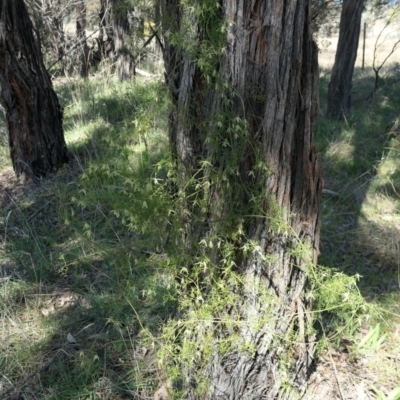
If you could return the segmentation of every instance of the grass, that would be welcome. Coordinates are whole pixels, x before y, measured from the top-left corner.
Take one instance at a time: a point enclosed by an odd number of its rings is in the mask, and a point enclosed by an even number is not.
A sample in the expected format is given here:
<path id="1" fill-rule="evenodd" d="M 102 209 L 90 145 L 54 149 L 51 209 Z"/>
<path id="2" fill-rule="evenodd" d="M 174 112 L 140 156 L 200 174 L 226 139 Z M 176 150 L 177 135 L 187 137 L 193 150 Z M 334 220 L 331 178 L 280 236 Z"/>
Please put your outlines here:
<path id="1" fill-rule="evenodd" d="M 350 274 L 356 272 L 363 276 L 360 282 L 360 286 L 366 295 L 381 294 L 383 285 L 399 289 L 398 271 L 399 267 L 398 242 L 400 238 L 396 222 L 399 216 L 400 197 L 397 190 L 399 184 L 397 148 L 400 144 L 398 125 L 398 106 L 400 98 L 396 89 L 397 79 L 387 81 L 372 103 L 365 102 L 369 89 L 370 78 L 360 72 L 356 76 L 354 101 L 355 106 L 351 115 L 344 122 L 333 122 L 321 117 L 317 127 L 316 139 L 321 158 L 326 188 L 333 191 L 335 195 L 326 195 L 322 205 L 324 213 L 323 226 L 321 263 L 336 266 Z M 327 77 L 321 81 L 321 98 L 324 99 L 327 82 Z M 377 277 L 376 268 L 381 268 L 381 273 Z"/>
<path id="2" fill-rule="evenodd" d="M 375 348 L 360 354 L 353 348 L 368 365 L 368 369 L 374 374 L 380 388 L 387 392 L 399 386 L 400 373 L 397 356 L 400 349 L 398 334 L 400 327 L 400 193 L 399 189 L 400 182 L 398 149 L 400 149 L 400 131 L 398 127 L 398 107 L 400 103 L 399 88 L 400 83 L 396 76 L 387 77 L 374 99 L 369 102 L 365 101 L 372 88 L 373 76 L 356 69 L 354 81 L 353 109 L 351 115 L 339 122 L 331 121 L 321 115 L 316 128 L 316 142 L 320 157 L 326 190 L 322 202 L 323 221 L 322 226 L 320 264 L 336 268 L 348 275 L 360 275 L 358 286 L 365 299 L 380 306 L 384 313 L 384 322 L 381 327 L 382 335 L 387 335 L 380 348 Z M 325 103 L 329 74 L 323 71 L 321 79 L 321 113 L 327 108 Z M 356 336 L 356 342 L 366 336 L 366 330 L 361 330 Z M 368 331 L 373 329 L 377 321 L 370 321 Z"/>
<path id="3" fill-rule="evenodd" d="M 65 106 L 65 128 L 66 138 L 74 159 L 62 172 L 38 185 L 25 188 L 18 184 L 3 193 L 0 221 L 3 239 L 0 254 L 2 287 L 1 296 L 1 334 L 0 391 L 12 386 L 26 398 L 56 399 L 117 398 L 144 396 L 155 391 L 159 384 L 154 356 L 154 340 L 164 320 L 175 308 L 175 301 L 167 270 L 159 270 L 156 251 L 164 245 L 168 214 L 167 198 L 161 184 L 155 185 L 166 173 L 156 164 L 165 156 L 166 140 L 165 136 L 167 105 L 164 89 L 159 82 L 146 83 L 139 80 L 124 85 L 111 79 L 107 81 L 93 79 L 87 82 L 75 81 L 58 85 L 57 89 Z"/>
<path id="4" fill-rule="evenodd" d="M 0 141 L 0 160 L 2 168 L 0 222 L 0 297 L 0 392 L 27 399 L 103 399 L 150 398 L 165 379 L 156 362 L 159 334 L 166 321 L 176 310 L 177 303 L 168 258 L 164 253 L 169 236 L 171 206 L 164 184 L 168 171 L 168 102 L 164 86 L 160 82 L 137 80 L 122 84 L 105 72 L 86 81 L 71 79 L 56 83 L 56 89 L 65 108 L 64 124 L 66 137 L 73 159 L 62 171 L 37 185 L 23 184 L 12 178 L 5 140 Z M 385 393 L 399 386 L 398 377 L 400 283 L 399 249 L 400 209 L 400 129 L 398 125 L 400 98 L 400 85 L 395 76 L 387 77 L 372 102 L 365 101 L 373 84 L 373 77 L 358 70 L 354 82 L 353 113 L 343 122 L 333 122 L 323 117 L 329 75 L 324 71 L 321 76 L 321 115 L 316 128 L 316 139 L 326 188 L 322 205 L 323 218 L 320 265 L 338 269 L 346 275 L 360 274 L 359 288 L 364 298 L 385 310 L 384 321 L 371 320 L 360 330 L 355 329 L 351 338 L 340 337 L 336 344 L 338 350 L 348 339 L 351 358 L 365 360 L 376 378 L 374 388 Z M 360 347 L 355 346 L 379 323 L 381 329 Z"/>

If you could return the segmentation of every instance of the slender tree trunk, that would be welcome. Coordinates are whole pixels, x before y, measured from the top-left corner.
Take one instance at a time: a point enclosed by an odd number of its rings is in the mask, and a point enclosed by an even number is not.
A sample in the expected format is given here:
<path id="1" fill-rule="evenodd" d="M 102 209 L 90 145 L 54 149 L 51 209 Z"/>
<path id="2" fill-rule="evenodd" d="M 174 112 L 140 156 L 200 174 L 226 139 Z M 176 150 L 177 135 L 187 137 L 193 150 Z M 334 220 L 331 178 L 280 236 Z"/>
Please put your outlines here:
<path id="1" fill-rule="evenodd" d="M 36 3 L 37 7 L 31 7 L 30 11 L 33 12 L 33 20 L 36 31 L 40 34 L 42 50 L 49 59 L 43 61 L 46 62 L 50 62 L 50 66 L 47 64 L 47 68 L 51 69 L 57 62 L 59 66 L 59 74 L 64 75 L 65 71 L 64 58 L 66 45 L 65 38 L 65 34 L 63 30 L 63 22 L 65 10 L 65 4 L 61 4 L 64 0 L 38 0 Z"/>
<path id="2" fill-rule="evenodd" d="M 5 111 L 8 128 L 10 152 L 14 169 L 18 176 L 23 174 L 29 177 L 39 177 L 55 170 L 68 161 L 68 154 L 63 134 L 62 121 L 62 110 L 48 74 L 43 64 L 41 53 L 34 40 L 32 24 L 30 20 L 23 0 L 3 0 L 0 9 L 0 103 Z"/>
<path id="3" fill-rule="evenodd" d="M 154 21 L 157 28 L 160 25 L 161 21 L 161 0 L 156 0 L 155 4 L 154 5 Z"/>
<path id="4" fill-rule="evenodd" d="M 84 0 L 79 0 L 76 4 L 76 11 L 77 17 L 76 21 L 77 37 L 79 45 L 79 49 L 81 54 L 80 57 L 80 75 L 84 78 L 88 77 L 89 67 L 89 51 L 86 39 L 86 8 Z"/>
<path id="5" fill-rule="evenodd" d="M 162 4 L 162 0 L 157 0 L 154 5 L 155 9 L 154 10 L 154 14 L 155 30 L 156 32 L 160 30 L 161 29 L 162 21 L 161 14 Z M 159 36 L 157 33 L 156 35 L 155 52 L 154 57 L 155 55 L 155 61 L 158 65 L 157 69 L 159 69 L 160 61 L 163 57 L 162 52 L 163 51 L 162 44 L 160 41 Z"/>
<path id="6" fill-rule="evenodd" d="M 47 39 L 52 43 L 51 47 L 53 48 L 56 59 L 58 62 L 61 76 L 65 74 L 65 69 L 64 62 L 63 58 L 65 54 L 65 35 L 63 29 L 63 18 L 62 5 L 60 4 L 60 0 L 56 1 L 42 0 L 41 15 L 41 23 L 47 25 L 47 29 L 45 31 L 49 37 Z"/>
<path id="7" fill-rule="evenodd" d="M 184 200 L 181 204 L 185 251 L 192 263 L 188 268 L 193 284 L 186 289 L 193 291 L 193 309 L 202 309 L 204 313 L 190 326 L 191 308 L 182 310 L 181 326 L 187 327 L 181 337 L 182 346 L 192 346 L 189 359 L 182 360 L 183 386 L 186 397 L 192 399 L 262 399 L 293 398 L 293 391 L 301 392 L 309 375 L 314 352 L 310 301 L 305 295 L 308 280 L 307 269 L 317 260 L 320 223 L 319 213 L 322 183 L 312 140 L 318 105 L 318 78 L 317 49 L 311 36 L 310 0 L 242 1 L 221 0 L 215 9 L 204 9 L 201 0 L 192 2 L 190 9 L 180 0 L 166 0 L 163 9 L 164 18 L 166 75 L 174 106 L 170 119 L 170 142 L 176 162 L 177 178 L 177 201 Z M 209 309 L 200 305 L 209 302 L 213 304 Z"/>
<path id="8" fill-rule="evenodd" d="M 100 20 L 99 27 L 99 48 L 101 55 L 102 59 L 108 58 L 112 60 L 114 59 L 114 46 L 113 31 L 111 15 L 111 7 L 110 0 L 101 0 L 99 15 Z"/>
<path id="9" fill-rule="evenodd" d="M 112 8 L 112 21 L 114 45 L 118 76 L 121 81 L 129 79 L 135 74 L 135 67 L 132 54 L 132 50 L 128 43 L 128 38 L 130 27 L 128 16 L 128 8 L 124 1 L 125 0 L 111 0 Z"/>
<path id="10" fill-rule="evenodd" d="M 336 53 L 334 67 L 333 65 L 328 91 L 328 95 L 327 116 L 337 119 L 350 112 L 351 104 L 352 78 L 356 59 L 360 33 L 361 17 L 363 9 L 364 0 L 344 0 L 343 2 L 340 23 L 339 39 Z"/>

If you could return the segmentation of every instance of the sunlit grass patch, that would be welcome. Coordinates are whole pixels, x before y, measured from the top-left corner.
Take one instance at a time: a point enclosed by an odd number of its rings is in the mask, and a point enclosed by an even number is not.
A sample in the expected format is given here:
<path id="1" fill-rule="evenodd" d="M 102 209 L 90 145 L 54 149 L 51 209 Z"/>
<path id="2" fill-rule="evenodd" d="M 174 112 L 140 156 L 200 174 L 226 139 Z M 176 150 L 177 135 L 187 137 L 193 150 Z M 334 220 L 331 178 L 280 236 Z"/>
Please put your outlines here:
<path id="1" fill-rule="evenodd" d="M 169 194 L 164 185 L 164 179 L 168 172 L 167 127 L 168 98 L 160 82 L 143 82 L 139 79 L 125 84 L 108 78 L 84 81 L 74 80 L 57 85 L 64 107 L 64 124 L 66 139 L 72 155 L 70 163 L 55 176 L 22 194 L 12 187 L 9 192 L 12 199 L 0 212 L 0 229 L 7 229 L 7 239 L 0 243 L 1 277 L 10 273 L 10 286 L 21 282 L 24 293 L 30 293 L 30 300 L 17 307 L 17 297 L 8 298 L 15 307 L 2 310 L 1 321 L 9 335 L 2 345 L 9 357 L 0 364 L 1 383 L 0 392 L 13 386 L 28 397 L 31 389 L 40 398 L 59 399 L 93 398 L 123 398 L 127 396 L 147 396 L 158 387 L 154 338 L 167 317 L 175 310 L 174 282 L 170 277 L 163 252 L 168 233 Z M 30 314 L 32 326 L 27 323 L 26 316 Z M 68 296 L 74 301 L 64 301 Z M 29 375 L 28 384 L 23 380 Z M 24 345 L 25 338 L 30 345 Z"/>
<path id="2" fill-rule="evenodd" d="M 399 114 L 399 81 L 388 76 L 372 100 L 366 100 L 372 86 L 371 75 L 357 71 L 354 81 L 353 111 L 340 121 L 331 121 L 323 116 L 325 109 L 321 109 L 321 115 L 316 128 L 316 138 L 325 184 L 322 207 L 321 255 L 318 262 L 330 268 L 337 268 L 346 275 L 359 276 L 358 287 L 363 297 L 369 302 L 378 306 L 379 313 L 367 317 L 351 336 L 345 335 L 343 341 L 350 340 L 350 357 L 361 368 L 373 373 L 376 387 L 386 393 L 398 387 L 399 368 L 396 363 L 399 347 L 400 315 L 398 305 L 400 290 L 400 194 L 400 164 L 397 125 Z M 327 92 L 328 76 L 321 78 L 321 104 L 326 107 L 325 97 Z M 365 339 L 369 342 L 361 349 L 356 346 Z M 374 330 L 381 326 L 378 334 Z"/>
<path id="3" fill-rule="evenodd" d="M 38 365 L 42 360 L 42 345 L 52 336 L 56 329 L 54 325 L 46 323 L 46 311 L 50 308 L 55 311 L 54 307 L 50 303 L 46 291 L 38 286 L 10 279 L 2 285 L 0 299 L 0 313 L 2 322 L 0 350 L 1 355 L 0 372 L 2 377 L 1 381 L 3 388 L 8 386 L 10 381 L 18 380 L 22 376 L 27 376 L 35 371 Z"/>

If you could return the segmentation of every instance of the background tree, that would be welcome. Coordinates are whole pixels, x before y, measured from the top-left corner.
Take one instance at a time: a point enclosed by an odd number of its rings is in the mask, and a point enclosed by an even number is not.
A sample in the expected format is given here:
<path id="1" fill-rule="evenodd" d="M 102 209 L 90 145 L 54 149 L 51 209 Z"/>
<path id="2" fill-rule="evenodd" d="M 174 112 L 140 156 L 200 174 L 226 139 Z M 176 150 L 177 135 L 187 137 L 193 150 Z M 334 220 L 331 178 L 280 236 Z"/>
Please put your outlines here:
<path id="1" fill-rule="evenodd" d="M 187 397 L 200 399 L 293 398 L 291 390 L 300 390 L 307 379 L 314 351 L 310 302 L 305 295 L 308 278 L 307 271 L 317 259 L 320 225 L 319 214 L 322 183 L 312 140 L 317 111 L 318 81 L 317 49 L 312 39 L 310 2 L 306 0 L 270 2 L 194 1 L 187 7 L 185 1 L 167 0 L 163 8 L 166 76 L 174 107 L 170 117 L 170 142 L 175 159 L 176 177 L 176 208 L 183 227 L 183 247 L 187 261 L 179 278 L 186 296 L 177 330 L 181 345 L 178 357 Z"/>
<path id="2" fill-rule="evenodd" d="M 113 59 L 114 55 L 113 34 L 112 30 L 111 15 L 111 5 L 109 0 L 100 0 L 99 20 L 99 26 L 98 45 L 101 55 L 102 59 L 108 58 Z"/>
<path id="3" fill-rule="evenodd" d="M 31 177 L 39 177 L 55 170 L 68 160 L 67 149 L 63 134 L 62 121 L 62 110 L 47 72 L 43 64 L 41 53 L 34 39 L 32 24 L 30 20 L 23 0 L 3 0 L 0 9 L 0 103 L 5 112 L 7 122 L 11 157 L 14 169 L 18 176 L 22 174 Z"/>
<path id="4" fill-rule="evenodd" d="M 360 33 L 361 17 L 363 9 L 364 0 L 344 0 L 343 2 L 340 23 L 339 37 L 334 66 L 333 65 L 328 91 L 328 95 L 327 116 L 337 119 L 350 111 L 351 105 L 352 78 L 356 59 Z"/>
<path id="5" fill-rule="evenodd" d="M 396 51 L 400 44 L 399 34 L 396 31 L 394 39 L 388 32 L 389 28 L 398 17 L 400 13 L 400 3 L 389 3 L 389 5 L 385 4 L 379 4 L 379 7 L 375 7 L 374 12 L 375 21 L 383 20 L 384 25 L 383 26 L 376 38 L 373 49 L 373 58 L 372 67 L 375 77 L 374 86 L 368 98 L 369 101 L 374 97 L 378 89 L 381 77 L 380 72 L 390 58 Z M 390 50 L 381 57 L 378 55 L 380 48 L 384 44 L 390 44 L 391 46 Z"/>
<path id="6" fill-rule="evenodd" d="M 336 31 L 338 25 L 337 18 L 339 17 L 341 8 L 339 2 L 335 0 L 314 0 L 312 3 L 312 27 L 314 34 L 318 34 L 322 29 L 325 36 L 330 36 L 333 31 Z"/>
<path id="7" fill-rule="evenodd" d="M 130 30 L 130 25 L 128 17 L 128 13 L 131 9 L 125 0 L 111 0 L 113 37 L 115 54 L 118 76 L 120 80 L 126 80 L 130 78 L 134 75 L 135 71 L 134 59 L 132 53 L 132 49 L 128 42 L 128 37 Z"/>
<path id="8" fill-rule="evenodd" d="M 61 74 L 64 74 L 64 69 L 65 67 L 63 58 L 66 50 L 66 39 L 67 37 L 64 31 L 64 20 L 71 7 L 62 0 L 43 0 L 34 2 L 31 0 L 26 2 L 27 8 L 31 15 L 36 30 L 40 37 L 40 42 L 45 64 L 51 65 L 59 63 L 58 64 Z"/>
<path id="9" fill-rule="evenodd" d="M 79 0 L 76 4 L 76 25 L 77 37 L 80 54 L 80 73 L 81 77 L 87 77 L 89 68 L 89 51 L 86 38 L 86 8 L 84 0 Z"/>

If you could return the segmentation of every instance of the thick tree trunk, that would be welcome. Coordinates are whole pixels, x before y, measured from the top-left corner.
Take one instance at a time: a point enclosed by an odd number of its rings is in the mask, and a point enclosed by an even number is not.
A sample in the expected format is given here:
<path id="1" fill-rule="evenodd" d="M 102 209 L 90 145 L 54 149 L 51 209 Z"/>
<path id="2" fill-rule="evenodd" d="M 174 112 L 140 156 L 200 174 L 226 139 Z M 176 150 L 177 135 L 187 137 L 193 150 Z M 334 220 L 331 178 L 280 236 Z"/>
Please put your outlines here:
<path id="1" fill-rule="evenodd" d="M 63 133 L 62 122 L 62 110 L 48 74 L 43 64 L 41 54 L 34 41 L 32 25 L 27 13 L 23 0 L 3 0 L 0 9 L 0 103 L 5 111 L 8 128 L 10 151 L 14 170 L 18 176 L 23 174 L 29 177 L 38 177 L 54 171 L 69 160 Z"/>
<path id="2" fill-rule="evenodd" d="M 214 306 L 211 321 L 204 317 L 196 321 L 193 329 L 187 328 L 182 339 L 182 346 L 191 342 L 194 350 L 189 362 L 183 361 L 183 383 L 186 397 L 193 399 L 259 399 L 292 398 L 293 391 L 302 391 L 309 374 L 314 352 L 310 303 L 305 294 L 308 280 L 307 269 L 317 260 L 320 223 L 319 212 L 322 183 L 312 140 L 318 105 L 318 78 L 317 49 L 312 39 L 310 24 L 310 4 L 309 0 L 243 1 L 221 0 L 220 7 L 212 11 L 204 9 L 201 1 L 193 2 L 191 8 L 185 8 L 183 0 L 166 0 L 163 10 L 164 18 L 166 75 L 174 106 L 170 119 L 170 141 L 176 162 L 178 199 L 183 199 L 184 247 L 193 262 L 190 273 L 195 273 L 204 262 L 199 255 L 208 261 L 193 290 L 200 290 L 193 303 L 213 301 L 220 295 L 222 306 Z M 238 285 L 226 281 L 231 267 L 240 276 Z M 226 251 L 233 248 L 231 262 L 228 268 Z M 226 28 L 221 47 L 214 46 Z M 184 40 L 177 44 L 175 33 Z M 222 351 L 223 344 L 230 340 L 230 345 Z"/>
<path id="3" fill-rule="evenodd" d="M 77 38 L 79 46 L 78 48 L 80 52 L 80 75 L 84 78 L 88 77 L 89 67 L 89 50 L 86 39 L 86 8 L 84 0 L 79 0 L 76 4 L 76 15 L 77 13 L 76 22 Z"/>
<path id="4" fill-rule="evenodd" d="M 111 0 L 112 8 L 112 21 L 114 45 L 117 69 L 119 79 L 122 81 L 130 79 L 135 73 L 135 68 L 131 48 L 128 43 L 127 38 L 129 34 L 130 26 L 128 18 L 128 10 L 127 6 L 123 0 Z"/>
<path id="5" fill-rule="evenodd" d="M 352 79 L 357 53 L 360 33 L 361 19 L 363 8 L 364 0 L 344 0 L 343 2 L 340 23 L 339 39 L 336 53 L 334 67 L 333 65 L 328 91 L 328 95 L 327 116 L 336 119 L 340 118 L 350 112 L 351 104 Z"/>

